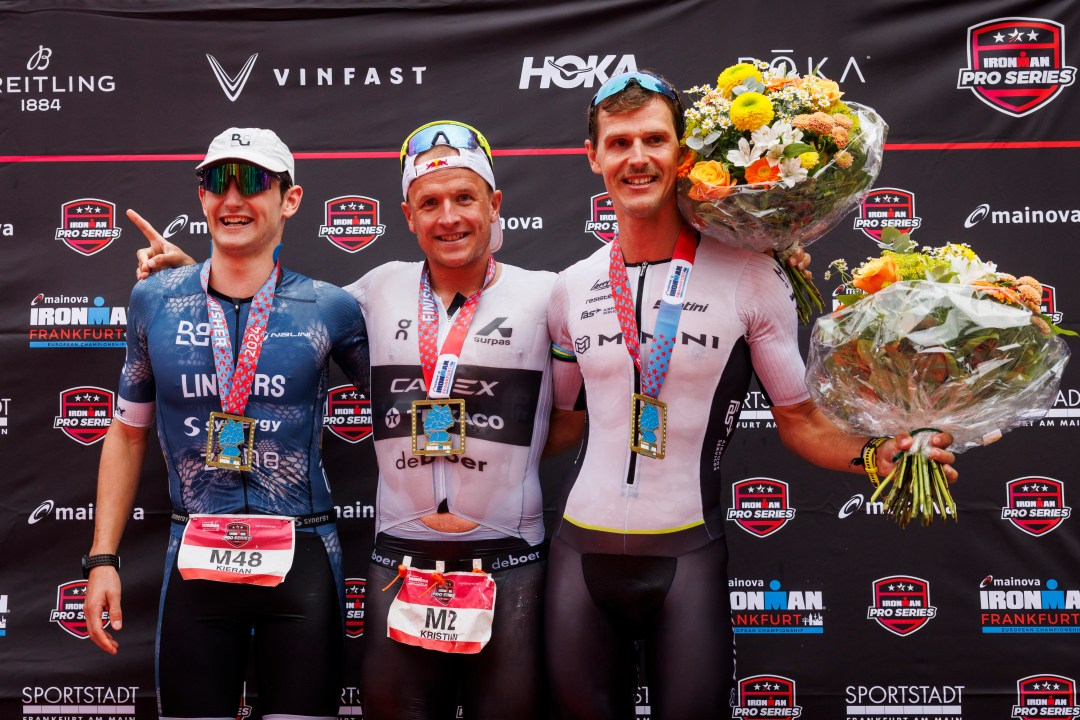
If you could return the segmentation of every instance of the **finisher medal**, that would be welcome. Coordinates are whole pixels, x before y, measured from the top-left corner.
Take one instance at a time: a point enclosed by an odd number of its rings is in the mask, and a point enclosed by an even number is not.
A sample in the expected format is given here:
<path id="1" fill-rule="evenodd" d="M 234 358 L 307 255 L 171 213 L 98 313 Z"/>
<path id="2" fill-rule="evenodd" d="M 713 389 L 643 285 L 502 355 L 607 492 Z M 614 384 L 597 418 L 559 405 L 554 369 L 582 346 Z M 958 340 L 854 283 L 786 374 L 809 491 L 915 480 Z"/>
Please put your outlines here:
<path id="1" fill-rule="evenodd" d="M 412 401 L 411 426 L 412 450 L 414 455 L 431 456 L 459 455 L 465 452 L 465 432 L 466 428 L 465 401 L 460 399 L 450 399 Z M 453 436 L 448 432 L 455 424 L 454 415 L 455 409 L 458 415 L 458 428 L 459 446 L 455 448 Z M 418 431 L 418 418 L 422 418 L 422 430 Z"/>
<path id="2" fill-rule="evenodd" d="M 212 412 L 207 427 L 207 442 L 205 462 L 207 466 L 247 472 L 252 469 L 255 420 L 243 416 L 226 413 Z"/>
<path id="3" fill-rule="evenodd" d="M 631 413 L 631 450 L 655 459 L 664 459 L 666 450 L 667 404 L 639 393 L 634 393 L 632 398 Z"/>

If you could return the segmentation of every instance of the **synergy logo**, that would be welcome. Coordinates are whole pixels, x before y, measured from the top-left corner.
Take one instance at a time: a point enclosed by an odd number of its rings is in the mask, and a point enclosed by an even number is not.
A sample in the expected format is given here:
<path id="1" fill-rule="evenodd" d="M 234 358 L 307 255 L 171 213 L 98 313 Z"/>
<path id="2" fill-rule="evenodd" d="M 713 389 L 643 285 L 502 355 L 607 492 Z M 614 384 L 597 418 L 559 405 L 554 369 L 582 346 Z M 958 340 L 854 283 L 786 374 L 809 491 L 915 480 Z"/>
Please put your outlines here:
<path id="1" fill-rule="evenodd" d="M 1043 477 L 1031 476 L 1010 480 L 1006 484 L 1007 505 L 1002 508 L 1001 518 L 1010 522 L 1021 531 L 1035 537 L 1045 535 L 1058 527 L 1063 521 L 1071 516 L 1071 508 L 1065 505 L 1064 484 L 1060 481 Z"/>
<path id="2" fill-rule="evenodd" d="M 54 429 L 59 429 L 70 438 L 81 444 L 89 446 L 104 438 L 112 421 L 115 395 L 112 391 L 92 386 L 81 386 L 59 392 L 60 414 L 54 418 Z"/>
<path id="3" fill-rule="evenodd" d="M 1012 709 L 1010 717 L 1022 720 L 1035 720 L 1039 718 L 1049 718 L 1076 717 L 1080 716 L 1080 706 L 1077 701 L 1076 680 L 1060 675 L 1040 674 L 1026 677 L 1017 681 L 1017 703 Z"/>
<path id="4" fill-rule="evenodd" d="M 875 241 L 881 241 L 881 230 L 886 227 L 894 227 L 904 234 L 908 234 L 921 226 L 921 218 L 916 216 L 914 204 L 915 198 L 912 192 L 896 188 L 877 188 L 869 192 L 859 207 L 859 215 L 855 218 L 854 227 Z"/>
<path id="5" fill-rule="evenodd" d="M 365 599 L 366 578 L 346 578 L 345 583 L 345 607 L 346 611 L 345 624 L 345 632 L 347 637 L 352 638 L 362 637 L 364 629 Z"/>
<path id="6" fill-rule="evenodd" d="M 937 609 L 930 605 L 929 588 L 928 582 L 915 576 L 897 576 L 884 577 L 872 582 L 873 603 L 868 609 L 867 619 L 873 620 L 886 630 L 898 636 L 908 636 L 920 629 L 936 616 Z"/>
<path id="7" fill-rule="evenodd" d="M 767 591 L 763 580 L 733 578 L 728 580 L 733 625 L 735 634 L 824 634 L 823 595 L 821 591 L 784 590 L 779 580 L 769 580 Z"/>
<path id="8" fill-rule="evenodd" d="M 732 490 L 733 502 L 727 513 L 727 520 L 735 522 L 738 526 L 750 534 L 761 538 L 769 536 L 783 528 L 795 515 L 795 509 L 788 506 L 788 484 L 783 481 L 766 478 L 751 478 L 734 483 Z"/>
<path id="9" fill-rule="evenodd" d="M 122 720 L 135 717 L 135 705 L 139 686 L 28 686 L 22 688 L 23 716 L 43 719 L 54 718 L 68 720 L 101 720 L 106 717 L 112 720 Z"/>
<path id="10" fill-rule="evenodd" d="M 518 89 L 524 90 L 529 89 L 533 78 L 539 79 L 539 89 L 547 89 L 554 85 L 559 88 L 598 87 L 611 77 L 626 72 L 637 72 L 636 58 L 631 54 L 624 55 L 619 58 L 614 54 L 602 56 L 592 55 L 585 58 L 576 55 L 548 56 L 539 61 L 532 56 L 524 56 Z"/>
<path id="11" fill-rule="evenodd" d="M 351 385 L 340 385 L 330 389 L 324 406 L 324 426 L 334 435 L 350 443 L 357 443 L 371 436 L 372 428 L 370 400 Z"/>
<path id="12" fill-rule="evenodd" d="M 50 622 L 55 622 L 66 632 L 79 639 L 85 639 L 89 637 L 84 614 L 84 602 L 87 589 L 87 580 L 75 580 L 58 585 L 56 607 L 50 613 Z M 110 626 L 108 608 L 104 608 L 101 617 L 104 629 Z"/>
<path id="13" fill-rule="evenodd" d="M 756 675 L 739 680 L 737 684 L 737 699 L 732 708 L 732 718 L 776 718 L 788 720 L 801 717 L 802 709 L 796 702 L 796 685 L 794 680 L 779 675 Z"/>
<path id="14" fill-rule="evenodd" d="M 885 717 L 895 720 L 907 718 L 911 720 L 942 720 L 946 717 L 959 719 L 962 715 L 962 696 L 965 685 L 929 685 L 913 683 L 909 685 L 876 685 L 872 686 L 854 685 L 845 687 L 846 720 L 863 720 L 868 717 Z"/>
<path id="15" fill-rule="evenodd" d="M 115 226 L 115 205 L 108 201 L 91 198 L 84 198 L 64 203 L 61 207 L 61 226 L 55 231 L 55 239 L 61 240 L 71 249 L 85 256 L 90 256 L 104 249 L 121 235 L 121 229 Z"/>
<path id="16" fill-rule="evenodd" d="M 618 230 L 618 225 L 611 197 L 606 191 L 592 196 L 590 200 L 590 218 L 585 225 L 585 232 L 590 233 L 601 242 L 606 244 L 611 242 Z"/>
<path id="17" fill-rule="evenodd" d="M 957 89 L 970 89 L 981 101 L 998 111 L 1016 117 L 1022 117 L 1039 109 L 1055 99 L 1060 92 L 1075 81 L 1076 68 L 1064 64 L 1064 26 L 1059 23 L 1043 19 L 1012 17 L 991 20 L 969 27 L 967 41 L 968 66 L 960 70 Z"/>
<path id="18" fill-rule="evenodd" d="M 334 197 L 324 203 L 324 224 L 319 227 L 319 237 L 325 237 L 338 248 L 350 253 L 354 253 L 366 248 L 385 233 L 387 227 L 380 223 L 379 201 L 368 197 L 356 195 Z"/>
<path id="19" fill-rule="evenodd" d="M 123 306 L 106 306 L 104 296 L 95 296 L 92 300 L 86 296 L 50 295 L 39 293 L 30 302 L 29 348 L 52 348 L 67 347 L 120 348 L 125 347 L 127 308 Z"/>
<path id="20" fill-rule="evenodd" d="M 1039 578 L 996 578 L 988 576 L 980 582 L 980 624 L 984 634 L 1013 634 L 1028 633 L 1043 634 L 1080 633 L 1080 590 L 1061 590 L 1057 579 L 1049 578 L 1044 584 Z"/>

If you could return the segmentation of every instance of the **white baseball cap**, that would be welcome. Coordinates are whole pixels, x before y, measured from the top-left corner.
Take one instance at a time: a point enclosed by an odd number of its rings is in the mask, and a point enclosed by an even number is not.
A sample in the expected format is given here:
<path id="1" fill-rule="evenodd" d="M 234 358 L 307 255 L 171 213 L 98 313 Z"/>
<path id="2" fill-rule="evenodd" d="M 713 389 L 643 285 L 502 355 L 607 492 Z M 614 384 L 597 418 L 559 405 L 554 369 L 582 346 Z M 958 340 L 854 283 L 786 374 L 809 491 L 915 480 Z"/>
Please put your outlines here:
<path id="1" fill-rule="evenodd" d="M 209 147 L 206 156 L 196 169 L 201 169 L 225 160 L 243 160 L 275 173 L 288 173 L 292 183 L 296 182 L 294 159 L 290 150 L 278 136 L 271 130 L 259 128 L 243 128 L 231 127 L 214 138 Z"/>

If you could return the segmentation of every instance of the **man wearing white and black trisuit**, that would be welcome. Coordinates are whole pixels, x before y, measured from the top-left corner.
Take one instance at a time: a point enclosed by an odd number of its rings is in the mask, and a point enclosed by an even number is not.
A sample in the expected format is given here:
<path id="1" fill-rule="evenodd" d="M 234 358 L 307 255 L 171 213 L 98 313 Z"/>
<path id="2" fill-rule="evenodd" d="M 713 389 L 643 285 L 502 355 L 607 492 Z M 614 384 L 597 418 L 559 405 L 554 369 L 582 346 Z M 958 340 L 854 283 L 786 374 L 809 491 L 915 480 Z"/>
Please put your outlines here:
<path id="1" fill-rule="evenodd" d="M 198 170 L 199 194 L 213 242 L 213 256 L 204 263 L 158 273 L 135 286 L 130 300 L 127 349 L 114 418 L 102 450 L 93 546 L 84 564 L 90 573 L 85 612 L 92 640 L 114 655 L 119 645 L 101 626 L 102 608 L 109 608 L 113 631 L 123 623 L 117 549 L 135 494 L 150 430 L 154 423 L 165 458 L 173 512 L 160 605 L 155 658 L 161 717 L 233 718 L 242 692 L 249 653 L 255 663 L 259 709 L 264 717 L 337 717 L 343 660 L 343 575 L 330 486 L 322 464 L 320 441 L 330 358 L 366 393 L 368 378 L 367 342 L 362 314 L 353 299 L 341 289 L 282 268 L 279 257 L 285 221 L 296 213 L 302 197 L 290 151 L 272 131 L 254 128 L 231 128 L 215 138 Z"/>
<path id="2" fill-rule="evenodd" d="M 554 288 L 548 323 L 553 344 L 555 407 L 587 411 L 589 421 L 584 453 L 551 546 L 545 604 L 547 663 L 554 703 L 561 717 L 597 720 L 633 717 L 635 642 L 643 641 L 652 716 L 663 719 L 715 717 L 727 704 L 734 672 L 733 638 L 727 603 L 727 549 L 723 534 L 721 462 L 751 378 L 755 373 L 769 396 L 779 435 L 787 447 L 822 467 L 861 473 L 851 462 L 869 440 L 844 434 L 816 411 L 805 388 L 792 293 L 779 266 L 766 255 L 728 247 L 698 234 L 682 222 L 675 196 L 682 124 L 682 99 L 666 80 L 650 72 L 619 74 L 603 85 L 592 100 L 587 148 L 591 169 L 603 177 L 619 223 L 615 241 L 560 274 Z M 907 436 L 884 442 L 877 457 L 882 473 L 892 468 L 889 458 L 912 442 Z M 945 464 L 955 459 L 945 448 L 952 438 L 936 435 L 931 457 Z"/>

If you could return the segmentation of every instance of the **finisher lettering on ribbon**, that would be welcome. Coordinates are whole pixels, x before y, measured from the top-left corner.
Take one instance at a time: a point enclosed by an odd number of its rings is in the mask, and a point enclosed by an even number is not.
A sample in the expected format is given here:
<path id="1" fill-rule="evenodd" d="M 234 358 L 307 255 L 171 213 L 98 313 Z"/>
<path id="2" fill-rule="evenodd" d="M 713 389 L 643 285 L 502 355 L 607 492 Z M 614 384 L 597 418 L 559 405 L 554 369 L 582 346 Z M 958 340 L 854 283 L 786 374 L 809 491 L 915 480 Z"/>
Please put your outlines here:
<path id="1" fill-rule="evenodd" d="M 431 287 L 428 268 L 425 263 L 420 280 L 418 310 L 418 335 L 419 351 L 428 400 L 412 402 L 412 450 L 415 455 L 443 456 L 464 453 L 466 422 L 464 399 L 449 399 L 457 366 L 467 333 L 484 290 L 495 277 L 497 263 L 490 255 L 482 287 L 471 295 L 457 312 L 444 340 L 441 350 L 437 349 L 439 330 L 438 301 Z M 450 431 L 456 423 L 459 441 L 456 445 Z"/>
<path id="2" fill-rule="evenodd" d="M 218 300 L 209 293 L 211 259 L 205 260 L 200 273 L 200 281 L 206 297 L 218 390 L 224 413 L 211 413 L 207 426 L 206 462 L 208 466 L 240 471 L 250 471 L 253 454 L 255 420 L 243 416 L 252 388 L 256 369 L 263 347 L 277 283 L 282 272 L 275 252 L 275 267 L 253 299 L 234 365 L 232 344 L 225 315 Z"/>
<path id="3" fill-rule="evenodd" d="M 651 346 L 644 368 L 642 367 L 638 325 L 626 267 L 617 232 L 611 243 L 609 269 L 610 285 L 625 346 L 641 375 L 641 391 L 633 394 L 631 405 L 630 444 L 632 450 L 647 457 L 662 460 L 666 454 L 667 405 L 658 399 L 668 371 L 682 308 L 697 248 L 697 236 L 693 230 L 684 225 L 678 237 L 665 281 Z"/>

